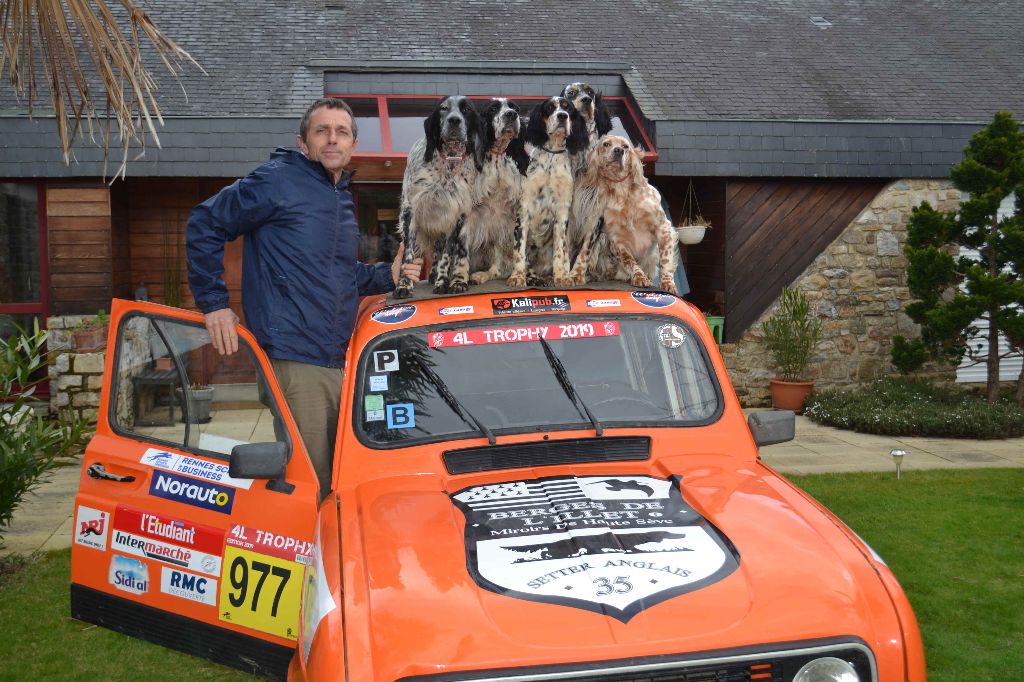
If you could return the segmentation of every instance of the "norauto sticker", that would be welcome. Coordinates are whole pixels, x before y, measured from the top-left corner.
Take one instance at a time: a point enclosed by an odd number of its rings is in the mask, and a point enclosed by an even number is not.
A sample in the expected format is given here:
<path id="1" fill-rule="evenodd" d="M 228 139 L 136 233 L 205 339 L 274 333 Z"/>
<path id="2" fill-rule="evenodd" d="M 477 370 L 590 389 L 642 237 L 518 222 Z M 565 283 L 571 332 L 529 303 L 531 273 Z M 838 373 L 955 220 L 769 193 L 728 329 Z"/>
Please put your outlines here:
<path id="1" fill-rule="evenodd" d="M 228 466 L 222 463 L 184 455 L 172 453 L 150 447 L 142 456 L 140 462 L 154 467 L 212 481 L 237 488 L 248 489 L 252 486 L 252 479 L 241 479 L 230 477 Z"/>
<path id="2" fill-rule="evenodd" d="M 148 591 L 149 583 L 148 567 L 140 560 L 113 554 L 110 564 L 107 581 L 117 589 L 138 595 L 144 594 Z"/>
<path id="3" fill-rule="evenodd" d="M 223 533 L 219 531 L 211 532 L 210 528 L 179 522 L 166 522 L 159 516 L 119 507 L 114 520 L 111 542 L 112 549 L 136 556 L 148 558 L 178 567 L 213 575 L 219 574 L 221 563 L 221 549 L 223 545 Z"/>
<path id="4" fill-rule="evenodd" d="M 467 516 L 465 539 L 470 574 L 480 587 L 506 596 L 585 609 L 627 622 L 638 612 L 666 600 L 716 583 L 737 570 L 739 557 L 728 540 L 681 497 L 679 478 L 661 479 L 645 476 L 623 476 L 557 477 L 514 481 L 469 487 L 452 495 L 453 502 Z"/>
<path id="5" fill-rule="evenodd" d="M 546 340 L 559 340 L 614 336 L 618 336 L 620 332 L 619 323 L 614 321 L 543 325 L 530 325 L 500 328 L 480 329 L 469 329 L 451 332 L 435 332 L 427 334 L 428 343 L 431 348 L 537 341 L 542 338 Z"/>
<path id="6" fill-rule="evenodd" d="M 77 509 L 75 523 L 75 543 L 102 551 L 106 551 L 110 516 L 109 512 L 103 511 L 80 505 Z"/>
<path id="7" fill-rule="evenodd" d="M 563 295 L 550 295 L 545 296 L 510 297 L 506 298 L 491 299 L 492 311 L 495 315 L 557 311 L 570 311 L 570 303 L 568 297 Z"/>
<path id="8" fill-rule="evenodd" d="M 647 307 L 656 308 L 666 307 L 673 304 L 677 300 L 676 297 L 670 294 L 650 291 L 635 291 L 630 294 L 639 303 Z"/>
<path id="9" fill-rule="evenodd" d="M 234 525 L 226 537 L 226 544 L 258 552 L 283 559 L 309 565 L 311 554 L 313 550 L 313 543 L 285 535 L 239 525 Z"/>
<path id="10" fill-rule="evenodd" d="M 207 576 L 202 576 L 168 567 L 161 567 L 161 592 L 185 599 L 213 606 L 217 605 L 217 592 L 218 580 Z"/>
<path id="11" fill-rule="evenodd" d="M 230 515 L 233 504 L 235 489 L 213 485 L 201 480 L 176 475 L 154 470 L 149 492 L 150 495 Z"/>
<path id="12" fill-rule="evenodd" d="M 387 307 L 380 309 L 371 314 L 371 318 L 375 321 L 385 324 L 397 324 L 405 321 L 411 318 L 416 312 L 416 306 L 407 304 L 400 304 Z"/>

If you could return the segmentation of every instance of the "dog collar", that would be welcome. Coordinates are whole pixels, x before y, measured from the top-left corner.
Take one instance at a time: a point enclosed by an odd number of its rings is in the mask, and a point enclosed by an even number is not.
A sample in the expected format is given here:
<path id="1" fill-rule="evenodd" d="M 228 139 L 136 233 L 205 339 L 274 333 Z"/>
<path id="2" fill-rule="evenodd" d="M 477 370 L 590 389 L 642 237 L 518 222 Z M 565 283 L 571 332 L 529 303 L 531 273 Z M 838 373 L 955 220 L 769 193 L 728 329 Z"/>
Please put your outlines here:
<path id="1" fill-rule="evenodd" d="M 551 154 L 561 154 L 566 152 L 566 149 L 556 150 L 551 150 L 544 146 L 540 148 Z"/>

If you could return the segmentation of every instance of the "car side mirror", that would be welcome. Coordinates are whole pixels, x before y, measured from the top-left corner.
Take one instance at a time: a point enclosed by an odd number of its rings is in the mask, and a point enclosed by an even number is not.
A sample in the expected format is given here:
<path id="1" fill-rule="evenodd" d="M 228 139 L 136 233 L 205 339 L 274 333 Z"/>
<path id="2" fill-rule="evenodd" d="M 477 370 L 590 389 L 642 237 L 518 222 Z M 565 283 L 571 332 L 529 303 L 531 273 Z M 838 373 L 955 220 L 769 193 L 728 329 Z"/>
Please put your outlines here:
<path id="1" fill-rule="evenodd" d="M 283 442 L 262 442 L 236 445 L 231 450 L 229 462 L 229 475 L 235 478 L 246 479 L 283 479 L 288 461 L 288 444 Z"/>
<path id="2" fill-rule="evenodd" d="M 758 447 L 790 441 L 795 438 L 795 412 L 787 410 L 776 410 L 751 413 L 748 417 L 748 425 L 755 442 Z"/>

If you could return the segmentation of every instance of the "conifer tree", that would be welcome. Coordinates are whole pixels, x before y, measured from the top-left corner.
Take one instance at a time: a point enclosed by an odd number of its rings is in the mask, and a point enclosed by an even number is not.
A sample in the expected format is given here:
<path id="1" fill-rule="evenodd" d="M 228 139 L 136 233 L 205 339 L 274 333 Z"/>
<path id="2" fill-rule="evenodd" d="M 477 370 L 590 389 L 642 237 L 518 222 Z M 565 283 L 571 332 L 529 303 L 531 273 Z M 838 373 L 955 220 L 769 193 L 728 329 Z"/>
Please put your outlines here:
<path id="1" fill-rule="evenodd" d="M 921 326 L 921 338 L 910 340 L 894 336 L 893 363 L 903 372 L 919 368 L 927 359 L 956 362 L 965 357 L 987 365 L 987 400 L 995 403 L 999 394 L 999 333 L 1005 334 L 1013 352 L 1024 351 L 1024 152 L 1024 135 L 1010 113 L 999 112 L 988 126 L 973 136 L 964 151 L 964 160 L 951 168 L 950 177 L 955 187 L 968 196 L 956 211 L 940 212 L 925 202 L 912 210 L 904 252 L 908 261 L 908 287 L 916 300 L 907 306 L 907 314 Z M 987 321 L 988 350 L 983 354 L 968 343 L 978 319 Z M 1010 216 L 998 217 L 999 206 L 1011 193 L 1016 193 L 1015 209 Z M 1017 399 L 1024 404 L 1024 371 L 1017 384 Z M 961 246 L 976 250 L 977 257 L 959 255 Z"/>

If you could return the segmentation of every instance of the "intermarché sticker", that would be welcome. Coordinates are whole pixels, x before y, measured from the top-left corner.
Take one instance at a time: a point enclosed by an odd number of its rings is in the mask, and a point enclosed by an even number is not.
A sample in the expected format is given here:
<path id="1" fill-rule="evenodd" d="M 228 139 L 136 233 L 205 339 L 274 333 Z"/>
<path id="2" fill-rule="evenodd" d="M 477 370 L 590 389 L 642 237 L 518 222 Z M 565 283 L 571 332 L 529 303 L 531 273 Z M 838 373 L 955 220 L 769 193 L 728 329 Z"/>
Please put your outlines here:
<path id="1" fill-rule="evenodd" d="M 569 297 L 562 295 L 550 295 L 548 296 L 536 296 L 514 297 L 491 299 L 493 315 L 506 315 L 510 314 L 558 311 L 570 311 Z"/>
<path id="2" fill-rule="evenodd" d="M 228 622 L 293 640 L 297 640 L 297 630 L 302 588 L 303 566 L 296 562 L 227 545 L 224 554 L 224 568 L 221 577 L 220 596 L 218 605 L 219 619 Z"/>
<path id="3" fill-rule="evenodd" d="M 436 332 L 427 334 L 428 344 L 431 348 L 536 341 L 542 338 L 546 340 L 558 340 L 618 336 L 620 331 L 618 322 L 612 321 L 544 325 L 530 325 L 502 328 L 480 329 L 470 329 L 454 332 Z"/>

